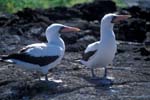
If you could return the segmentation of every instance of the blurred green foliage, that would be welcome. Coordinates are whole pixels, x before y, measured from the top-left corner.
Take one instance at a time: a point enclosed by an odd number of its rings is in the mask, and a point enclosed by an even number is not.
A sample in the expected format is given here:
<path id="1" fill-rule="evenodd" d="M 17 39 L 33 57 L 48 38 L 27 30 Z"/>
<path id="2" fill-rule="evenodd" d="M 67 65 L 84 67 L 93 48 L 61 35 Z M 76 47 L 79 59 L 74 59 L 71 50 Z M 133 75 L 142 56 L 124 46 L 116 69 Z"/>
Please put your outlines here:
<path id="1" fill-rule="evenodd" d="M 14 13 L 18 11 L 28 7 L 29 8 L 46 8 L 60 6 L 72 6 L 79 3 L 90 2 L 94 0 L 0 0 L 0 13 L 3 12 Z M 113 0 L 116 4 L 118 7 L 123 8 L 128 6 L 124 3 L 124 1 L 122 0 Z"/>
<path id="2" fill-rule="evenodd" d="M 63 6 L 71 6 L 78 3 L 81 3 L 93 1 L 94 0 L 0 0 L 0 12 L 4 12 L 13 13 L 23 9 L 24 8 L 28 8 L 26 7 L 31 8 L 46 8 L 50 7 Z"/>
<path id="3" fill-rule="evenodd" d="M 111 0 L 115 2 L 117 7 L 122 8 L 126 8 L 127 6 L 127 4 L 122 0 Z"/>

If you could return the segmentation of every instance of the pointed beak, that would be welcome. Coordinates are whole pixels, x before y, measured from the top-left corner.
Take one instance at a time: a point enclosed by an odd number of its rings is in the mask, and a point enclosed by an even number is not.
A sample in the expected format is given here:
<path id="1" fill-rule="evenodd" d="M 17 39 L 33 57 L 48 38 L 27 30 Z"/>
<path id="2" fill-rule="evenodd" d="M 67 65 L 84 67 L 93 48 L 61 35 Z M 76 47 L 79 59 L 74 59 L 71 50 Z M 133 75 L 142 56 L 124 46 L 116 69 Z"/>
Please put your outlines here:
<path id="1" fill-rule="evenodd" d="M 114 18 L 112 19 L 112 23 L 119 23 L 117 22 L 123 21 L 131 17 L 131 15 L 118 15 L 114 16 Z"/>
<path id="2" fill-rule="evenodd" d="M 71 27 L 67 26 L 68 27 L 63 27 L 60 29 L 60 33 L 66 33 L 75 32 L 79 32 L 80 30 L 80 29 L 75 27 Z"/>

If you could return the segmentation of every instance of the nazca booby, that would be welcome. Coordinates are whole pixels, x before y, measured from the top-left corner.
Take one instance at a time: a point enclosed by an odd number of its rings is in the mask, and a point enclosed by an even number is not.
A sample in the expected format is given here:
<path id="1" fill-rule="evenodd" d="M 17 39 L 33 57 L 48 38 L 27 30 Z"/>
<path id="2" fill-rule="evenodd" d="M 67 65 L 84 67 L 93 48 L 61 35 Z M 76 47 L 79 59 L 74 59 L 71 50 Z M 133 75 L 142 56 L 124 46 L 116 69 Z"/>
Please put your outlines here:
<path id="1" fill-rule="evenodd" d="M 65 50 L 65 46 L 64 42 L 60 36 L 60 33 L 62 33 L 77 32 L 81 30 L 78 28 L 68 26 L 60 24 L 55 23 L 47 27 L 46 32 L 46 36 L 48 43 L 37 43 L 29 45 L 28 45 L 20 50 L 18 53 L 16 53 L 8 55 L 2 55 L 1 59 L 0 60 L 6 62 L 10 62 L 17 65 L 22 68 L 38 72 L 41 74 L 45 75 L 45 80 L 49 80 L 48 79 L 47 75 L 49 70 L 50 69 L 54 67 L 58 64 L 59 64 L 64 54 Z M 40 80 L 40 77 L 39 78 Z"/>
<path id="2" fill-rule="evenodd" d="M 117 47 L 116 42 L 115 35 L 113 31 L 114 22 L 115 23 L 117 23 L 121 21 L 125 20 L 131 16 L 129 15 L 119 15 L 112 13 L 108 13 L 110 14 L 106 14 L 102 19 L 101 22 L 100 31 L 101 35 L 100 37 L 100 41 L 95 42 L 88 45 L 83 54 L 83 58 L 80 60 L 82 64 L 84 64 L 87 68 L 91 68 L 92 77 L 96 77 L 95 73 L 94 72 L 94 68 L 103 67 L 105 68 L 105 70 L 104 74 L 103 79 L 107 79 L 107 69 L 106 67 L 110 64 L 112 64 L 112 61 L 115 55 Z"/>

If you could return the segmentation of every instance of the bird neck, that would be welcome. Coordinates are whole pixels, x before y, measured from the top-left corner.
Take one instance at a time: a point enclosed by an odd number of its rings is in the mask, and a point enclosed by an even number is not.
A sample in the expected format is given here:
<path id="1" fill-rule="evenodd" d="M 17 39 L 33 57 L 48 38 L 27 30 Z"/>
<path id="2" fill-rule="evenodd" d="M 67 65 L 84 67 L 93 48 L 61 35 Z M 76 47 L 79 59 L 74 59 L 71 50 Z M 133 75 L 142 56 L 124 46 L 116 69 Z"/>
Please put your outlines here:
<path id="1" fill-rule="evenodd" d="M 46 37 L 49 45 L 50 44 L 57 45 L 63 48 L 64 49 L 65 49 L 65 45 L 64 42 L 60 36 L 53 35 L 49 36 L 46 35 Z"/>
<path id="2" fill-rule="evenodd" d="M 114 25 L 113 24 L 103 23 L 102 21 L 101 26 L 101 33 L 100 31 L 101 35 L 101 42 L 103 42 L 108 41 L 106 42 L 111 41 L 109 42 L 115 41 L 115 35 L 113 31 L 113 27 Z"/>

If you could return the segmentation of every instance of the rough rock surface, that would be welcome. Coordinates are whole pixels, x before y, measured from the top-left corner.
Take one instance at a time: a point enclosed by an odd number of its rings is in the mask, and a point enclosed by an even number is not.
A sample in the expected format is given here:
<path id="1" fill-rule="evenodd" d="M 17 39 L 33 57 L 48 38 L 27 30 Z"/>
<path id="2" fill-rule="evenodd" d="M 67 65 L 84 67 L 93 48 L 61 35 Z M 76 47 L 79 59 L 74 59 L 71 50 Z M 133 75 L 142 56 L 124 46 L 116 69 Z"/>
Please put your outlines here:
<path id="1" fill-rule="evenodd" d="M 75 59 L 81 58 L 81 52 L 66 52 L 65 56 L 61 64 L 56 67 L 50 71 L 48 75 L 51 80 L 52 81 L 50 84 L 43 81 L 38 81 L 31 73 L 21 69 L 17 68 L 10 64 L 0 63 L 1 68 L 0 69 L 0 99 L 3 100 L 52 100 L 50 99 L 57 100 L 94 100 L 117 100 L 150 100 L 150 76 L 150 56 L 142 56 L 140 49 L 143 48 L 143 45 L 134 43 L 126 42 L 120 42 L 118 45 L 118 52 L 114 60 L 114 65 L 111 67 L 109 66 L 108 76 L 114 81 L 113 85 L 109 86 L 100 86 L 99 84 L 95 84 L 91 79 L 90 70 L 85 68 L 84 66 L 79 64 Z M 100 68 L 95 71 L 100 78 L 103 74 L 103 68 Z"/>

